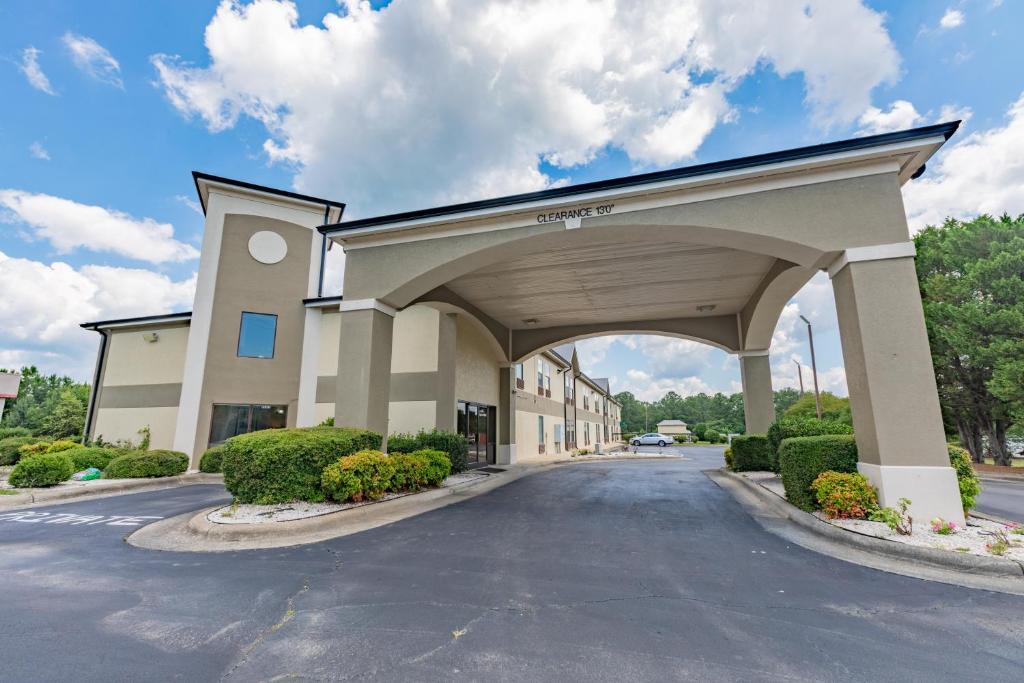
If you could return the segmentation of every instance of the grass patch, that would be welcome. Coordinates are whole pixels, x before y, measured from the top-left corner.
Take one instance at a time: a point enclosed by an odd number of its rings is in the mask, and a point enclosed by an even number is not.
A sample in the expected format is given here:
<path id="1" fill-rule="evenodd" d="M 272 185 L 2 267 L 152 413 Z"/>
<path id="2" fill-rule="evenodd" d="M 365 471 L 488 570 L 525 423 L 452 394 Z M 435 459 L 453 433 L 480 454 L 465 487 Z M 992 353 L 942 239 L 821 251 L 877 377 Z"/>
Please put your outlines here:
<path id="1" fill-rule="evenodd" d="M 1011 467 L 1018 468 L 1024 468 L 1024 459 L 1018 458 L 1014 458 L 1011 462 Z M 995 463 L 992 458 L 986 458 L 984 462 L 988 465 L 994 465 Z"/>
<path id="2" fill-rule="evenodd" d="M 12 489 L 0 488 L 0 495 L 16 495 L 20 492 L 19 491 Z"/>

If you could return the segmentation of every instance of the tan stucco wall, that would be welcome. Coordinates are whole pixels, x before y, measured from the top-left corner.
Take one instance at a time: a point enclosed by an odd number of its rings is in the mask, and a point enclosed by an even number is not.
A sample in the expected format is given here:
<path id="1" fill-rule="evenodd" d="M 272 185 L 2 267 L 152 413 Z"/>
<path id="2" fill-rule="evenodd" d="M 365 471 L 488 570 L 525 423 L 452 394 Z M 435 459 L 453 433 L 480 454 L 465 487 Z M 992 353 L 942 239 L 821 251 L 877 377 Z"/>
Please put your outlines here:
<path id="1" fill-rule="evenodd" d="M 455 359 L 456 399 L 497 406 L 499 397 L 499 367 L 491 347 L 480 331 L 460 315 L 456 321 L 457 345 L 458 352 Z"/>
<path id="2" fill-rule="evenodd" d="M 321 338 L 318 353 L 318 376 L 337 376 L 338 362 L 338 351 L 341 314 L 335 310 L 322 312 L 320 328 Z"/>
<path id="3" fill-rule="evenodd" d="M 177 407 L 155 407 L 153 408 L 102 408 L 98 410 L 92 435 L 94 439 L 101 436 L 105 441 L 125 440 L 138 444 L 142 438 L 138 431 L 148 425 L 151 432 L 150 448 L 155 449 L 172 449 L 175 425 L 178 411 Z"/>
<path id="4" fill-rule="evenodd" d="M 516 416 L 516 446 L 517 460 L 521 462 L 536 462 L 556 459 L 563 456 L 567 453 L 565 445 L 564 419 L 560 416 L 544 415 L 545 442 L 545 454 L 539 454 L 538 413 L 519 410 Z M 556 424 L 562 426 L 562 441 L 559 451 L 556 451 L 554 441 Z"/>
<path id="5" fill-rule="evenodd" d="M 111 331 L 103 382 L 105 386 L 160 384 L 181 383 L 183 374 L 189 326 L 180 325 L 166 328 L 151 327 L 121 331 Z M 159 341 L 146 342 L 144 335 L 156 333 Z"/>
<path id="6" fill-rule="evenodd" d="M 438 321 L 441 314 L 436 310 L 420 304 L 400 311 L 395 317 L 393 335 L 391 373 L 436 371 L 438 367 Z"/>
<path id="7" fill-rule="evenodd" d="M 428 430 L 433 429 L 436 411 L 436 401 L 401 401 L 389 403 L 389 434 L 410 433 L 414 434 L 421 430 Z"/>
<path id="8" fill-rule="evenodd" d="M 309 228 L 270 218 L 232 214 L 225 217 L 213 304 L 209 343 L 207 351 L 196 436 L 196 452 L 201 453 L 208 444 L 213 403 L 267 404 L 288 406 L 288 426 L 294 426 L 297 406 L 305 310 L 302 302 L 308 287 L 312 232 Z M 278 315 L 274 355 L 271 359 L 241 358 L 236 355 L 242 311 Z M 287 245 L 287 256 L 277 264 L 258 263 L 248 252 L 248 242 L 253 233 L 270 229 L 283 237 Z"/>

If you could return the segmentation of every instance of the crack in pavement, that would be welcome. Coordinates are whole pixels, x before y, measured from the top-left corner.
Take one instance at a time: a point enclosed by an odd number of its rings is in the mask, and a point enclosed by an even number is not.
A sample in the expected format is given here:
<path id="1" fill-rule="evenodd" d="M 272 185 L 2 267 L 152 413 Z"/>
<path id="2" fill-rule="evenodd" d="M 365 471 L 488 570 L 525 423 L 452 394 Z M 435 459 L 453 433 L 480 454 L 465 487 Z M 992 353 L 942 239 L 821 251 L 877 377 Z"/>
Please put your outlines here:
<path id="1" fill-rule="evenodd" d="M 245 664 L 258 647 L 264 643 L 269 636 L 277 632 L 295 617 L 294 603 L 296 598 L 309 590 L 309 577 L 304 577 L 302 587 L 286 599 L 286 611 L 277 622 L 262 630 L 252 642 L 242 650 L 241 655 L 230 669 L 221 676 L 221 680 L 225 681 L 231 677 L 238 668 Z"/>

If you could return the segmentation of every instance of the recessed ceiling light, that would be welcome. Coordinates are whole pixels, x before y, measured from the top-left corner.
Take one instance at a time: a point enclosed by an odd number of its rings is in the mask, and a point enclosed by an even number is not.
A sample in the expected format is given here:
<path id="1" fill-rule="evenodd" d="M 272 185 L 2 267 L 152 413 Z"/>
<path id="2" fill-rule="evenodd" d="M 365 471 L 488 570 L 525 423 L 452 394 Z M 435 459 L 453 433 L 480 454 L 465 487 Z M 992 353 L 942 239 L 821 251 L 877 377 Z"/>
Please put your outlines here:
<path id="1" fill-rule="evenodd" d="M 536 318 L 531 318 L 529 319 L 524 319 L 522 322 L 526 325 L 530 326 L 535 325 L 539 322 Z"/>
<path id="2" fill-rule="evenodd" d="M 716 304 L 705 304 L 703 305 L 697 305 L 697 312 L 711 312 L 716 308 Z"/>

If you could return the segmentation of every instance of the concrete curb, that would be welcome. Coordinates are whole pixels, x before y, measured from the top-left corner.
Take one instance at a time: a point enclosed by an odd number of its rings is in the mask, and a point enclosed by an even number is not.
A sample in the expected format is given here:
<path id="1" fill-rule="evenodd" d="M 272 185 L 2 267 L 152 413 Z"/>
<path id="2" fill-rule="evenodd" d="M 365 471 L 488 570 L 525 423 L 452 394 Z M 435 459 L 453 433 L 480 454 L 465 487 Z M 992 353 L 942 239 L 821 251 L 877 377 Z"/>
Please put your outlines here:
<path id="1" fill-rule="evenodd" d="M 0 496 L 0 509 L 6 510 L 75 502 L 90 499 L 101 498 L 129 493 L 158 490 L 196 484 L 223 484 L 223 476 L 218 474 L 195 473 L 169 477 L 130 479 L 110 479 L 90 486 L 44 489 L 34 489 L 24 493 Z"/>
<path id="2" fill-rule="evenodd" d="M 907 545 L 839 528 L 797 508 L 775 494 L 742 476 L 724 470 L 706 471 L 707 476 L 728 491 L 730 487 L 721 485 L 726 481 L 742 488 L 775 516 L 785 519 L 804 530 L 829 541 L 915 565 L 926 565 L 963 574 L 1013 580 L 1020 590 L 1024 590 L 1024 566 L 1015 560 L 954 553 L 931 548 Z"/>
<path id="3" fill-rule="evenodd" d="M 642 456 L 603 455 L 568 458 L 533 464 L 502 466 L 507 471 L 448 488 L 435 489 L 333 513 L 293 521 L 257 524 L 219 524 L 208 521 L 207 515 L 221 505 L 159 521 L 136 530 L 125 539 L 130 545 L 151 550 L 197 552 L 220 552 L 236 550 L 265 549 L 303 545 L 345 536 L 388 524 L 444 507 L 486 493 L 526 476 L 575 463 L 607 461 L 679 459 L 679 456 Z"/>

